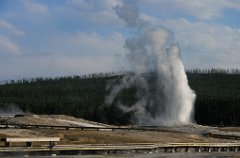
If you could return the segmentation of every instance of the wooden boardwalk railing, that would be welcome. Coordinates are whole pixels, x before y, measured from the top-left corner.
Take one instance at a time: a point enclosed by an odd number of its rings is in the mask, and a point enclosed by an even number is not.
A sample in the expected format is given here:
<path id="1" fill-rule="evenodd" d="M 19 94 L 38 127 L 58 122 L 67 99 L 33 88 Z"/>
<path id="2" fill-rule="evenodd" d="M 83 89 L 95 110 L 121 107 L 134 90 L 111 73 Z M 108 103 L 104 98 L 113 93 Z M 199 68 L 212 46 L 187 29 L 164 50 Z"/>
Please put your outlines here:
<path id="1" fill-rule="evenodd" d="M 34 147 L 29 148 L 25 147 L 0 147 L 0 155 L 1 153 L 18 152 L 30 152 L 28 153 L 35 152 L 54 152 L 59 154 L 67 152 L 79 154 L 112 154 L 135 153 L 162 153 L 185 152 L 236 152 L 240 152 L 240 143 L 173 143 L 151 144 L 146 144 L 142 143 L 144 144 L 100 144 L 96 145 L 92 144 L 78 145 L 57 145 L 53 148 L 51 149 L 50 150 L 48 146 Z"/>

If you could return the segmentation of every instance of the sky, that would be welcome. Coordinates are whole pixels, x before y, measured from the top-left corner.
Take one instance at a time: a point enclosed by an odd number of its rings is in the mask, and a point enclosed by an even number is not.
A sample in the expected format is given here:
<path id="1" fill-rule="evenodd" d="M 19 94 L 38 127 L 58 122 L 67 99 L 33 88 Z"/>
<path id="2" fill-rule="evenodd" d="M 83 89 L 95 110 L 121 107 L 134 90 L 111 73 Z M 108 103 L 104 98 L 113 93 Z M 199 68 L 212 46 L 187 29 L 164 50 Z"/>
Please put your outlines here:
<path id="1" fill-rule="evenodd" d="M 128 50 L 124 48 L 124 42 L 132 33 L 131 29 L 127 28 L 124 22 L 116 14 L 114 9 L 117 5 L 121 4 L 121 0 L 0 0 L 0 80 L 18 79 L 40 77 L 50 77 L 87 74 L 102 72 L 122 71 L 129 70 L 125 57 Z M 240 0 L 138 0 L 138 5 L 141 18 L 144 19 L 154 26 L 162 26 L 171 31 L 174 35 L 175 40 L 179 45 L 181 49 L 181 58 L 186 69 L 201 68 L 222 68 L 229 69 L 236 68 L 240 69 Z"/>

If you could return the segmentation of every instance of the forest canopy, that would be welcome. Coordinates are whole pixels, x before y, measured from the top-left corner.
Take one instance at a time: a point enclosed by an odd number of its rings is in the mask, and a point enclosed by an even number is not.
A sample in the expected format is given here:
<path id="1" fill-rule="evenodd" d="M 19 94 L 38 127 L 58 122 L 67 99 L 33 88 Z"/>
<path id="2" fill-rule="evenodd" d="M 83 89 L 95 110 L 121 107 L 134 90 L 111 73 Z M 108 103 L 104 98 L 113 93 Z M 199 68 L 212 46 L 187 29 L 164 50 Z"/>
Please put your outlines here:
<path id="1" fill-rule="evenodd" d="M 114 104 L 119 100 L 129 106 L 133 105 L 136 99 L 136 87 L 131 87 L 122 91 L 117 97 L 111 106 L 105 106 L 105 98 L 109 92 L 105 87 L 111 82 L 118 82 L 124 75 L 128 75 L 132 72 L 123 72 L 119 73 L 113 72 L 111 73 L 104 73 L 76 76 L 71 76 L 51 78 L 39 78 L 5 81 L 0 86 L 0 107 L 1 111 L 6 110 L 10 105 L 14 104 L 24 111 L 37 114 L 61 114 L 70 115 L 100 122 L 119 125 L 126 124 L 130 124 L 134 123 L 131 112 L 124 112 Z M 240 125 L 240 71 L 237 69 L 226 70 L 222 69 L 212 69 L 206 70 L 195 69 L 191 70 L 187 70 L 187 75 L 190 87 L 196 92 L 197 96 L 194 109 L 195 110 L 194 115 L 196 123 L 207 125 Z M 149 82 L 154 79 L 154 71 L 149 71 Z"/>

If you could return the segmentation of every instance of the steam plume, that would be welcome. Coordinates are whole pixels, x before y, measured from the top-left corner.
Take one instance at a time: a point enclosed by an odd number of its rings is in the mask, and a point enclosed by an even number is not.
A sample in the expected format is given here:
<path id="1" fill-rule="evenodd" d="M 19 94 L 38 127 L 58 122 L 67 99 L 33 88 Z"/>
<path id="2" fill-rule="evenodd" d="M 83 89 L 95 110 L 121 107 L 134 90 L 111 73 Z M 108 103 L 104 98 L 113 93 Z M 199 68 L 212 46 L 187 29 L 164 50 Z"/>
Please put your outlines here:
<path id="1" fill-rule="evenodd" d="M 4 104 L 4 106 L 0 108 L 0 115 L 3 116 L 8 115 L 6 116 L 11 115 L 22 115 L 26 113 L 15 104 L 13 103 L 9 103 L 11 104 Z"/>
<path id="2" fill-rule="evenodd" d="M 136 119 L 139 124 L 163 124 L 167 125 L 180 124 L 188 124 L 193 120 L 191 119 L 195 97 L 195 93 L 190 89 L 184 67 L 180 58 L 180 50 L 178 45 L 174 40 L 173 33 L 161 26 L 153 27 L 141 18 L 137 6 L 136 1 L 131 1 L 123 0 L 121 5 L 115 7 L 116 14 L 123 20 L 125 21 L 126 25 L 134 30 L 134 36 L 125 40 L 125 46 L 129 51 L 127 58 L 131 67 L 135 74 L 124 76 L 120 84 L 111 87 L 111 93 L 106 99 L 106 104 L 111 104 L 114 99 L 121 90 L 134 86 L 138 87 L 137 99 L 138 99 L 132 107 L 129 107 L 118 102 L 120 108 L 125 112 L 133 111 Z M 149 70 L 153 70 L 156 79 L 149 83 L 146 75 Z"/>

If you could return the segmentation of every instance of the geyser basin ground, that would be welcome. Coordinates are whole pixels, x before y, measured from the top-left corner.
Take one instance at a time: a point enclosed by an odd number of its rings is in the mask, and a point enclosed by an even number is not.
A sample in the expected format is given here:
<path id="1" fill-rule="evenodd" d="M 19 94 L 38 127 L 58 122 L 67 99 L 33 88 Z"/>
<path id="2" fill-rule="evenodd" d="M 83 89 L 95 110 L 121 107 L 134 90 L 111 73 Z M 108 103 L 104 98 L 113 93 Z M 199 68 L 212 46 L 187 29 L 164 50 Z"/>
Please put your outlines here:
<path id="1" fill-rule="evenodd" d="M 217 128 L 202 126 L 194 124 L 190 125 L 182 125 L 171 127 L 154 127 L 160 131 L 152 131 L 148 130 L 144 131 L 132 130 L 129 131 L 125 130 L 117 130 L 113 131 L 109 130 L 99 130 L 99 131 L 92 129 L 85 130 L 77 129 L 68 129 L 70 130 L 62 129 L 44 129 L 38 128 L 24 129 L 6 128 L 8 129 L 0 128 L 0 137 L 39 137 L 43 136 L 56 137 L 60 137 L 61 141 L 58 145 L 71 144 L 111 144 L 134 143 L 192 143 L 194 142 L 199 143 L 208 142 L 212 143 L 235 142 L 240 142 L 239 140 L 227 139 L 222 139 L 204 136 L 203 134 L 208 132 L 217 131 L 215 130 L 240 132 L 240 128 Z M 19 124 L 35 124 L 61 126 L 96 127 L 100 127 L 102 128 L 107 127 L 109 128 L 117 126 L 112 126 L 76 118 L 68 116 L 58 115 L 51 116 L 51 115 L 33 115 L 27 116 L 6 119 L 2 122 L 6 123 Z M 4 142 L 1 142 L 0 145 L 4 147 Z"/>

